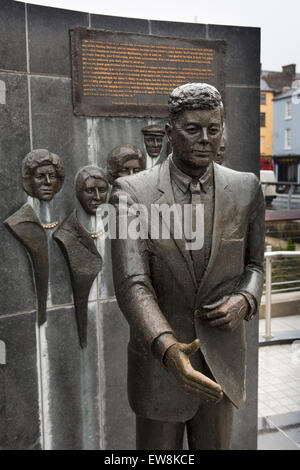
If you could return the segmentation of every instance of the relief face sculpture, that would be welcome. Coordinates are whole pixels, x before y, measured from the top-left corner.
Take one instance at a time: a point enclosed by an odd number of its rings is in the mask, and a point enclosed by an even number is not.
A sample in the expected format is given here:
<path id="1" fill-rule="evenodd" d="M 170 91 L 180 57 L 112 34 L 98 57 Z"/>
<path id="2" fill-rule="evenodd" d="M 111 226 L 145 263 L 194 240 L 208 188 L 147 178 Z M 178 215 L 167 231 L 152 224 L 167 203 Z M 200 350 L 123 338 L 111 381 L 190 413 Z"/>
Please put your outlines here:
<path id="1" fill-rule="evenodd" d="M 120 177 L 134 174 L 140 172 L 146 168 L 146 159 L 144 154 L 141 149 L 129 144 L 125 144 L 127 145 L 122 145 L 115 148 L 109 153 L 107 165 L 107 169 L 108 179 L 111 185 L 114 181 L 114 180 Z"/>
<path id="2" fill-rule="evenodd" d="M 87 213 L 91 215 L 96 215 L 97 210 L 101 204 L 102 204 L 106 201 L 108 189 L 108 183 L 106 178 L 103 172 L 97 167 L 89 166 L 91 167 L 85 167 L 78 172 L 75 184 L 76 195 L 82 206 Z"/>
<path id="3" fill-rule="evenodd" d="M 87 325 L 88 301 L 90 290 L 94 281 L 102 266 L 102 259 L 95 244 L 96 240 L 101 233 L 90 233 L 79 219 L 79 210 L 83 210 L 82 219 L 86 221 L 92 217 L 97 215 L 97 211 L 106 200 L 109 185 L 106 177 L 103 171 L 96 166 L 85 166 L 78 171 L 75 177 L 75 186 L 76 196 L 81 205 L 78 210 L 75 209 L 59 228 L 55 233 L 54 237 L 59 245 L 66 260 L 69 268 L 74 299 L 77 322 L 81 348 L 87 347 Z"/>
<path id="4" fill-rule="evenodd" d="M 60 158 L 47 150 L 39 149 L 31 152 L 24 158 L 22 168 L 23 188 L 31 196 L 44 201 L 48 201 L 52 200 L 55 194 L 61 189 L 64 179 L 64 170 Z"/>
<path id="5" fill-rule="evenodd" d="M 29 203 L 26 203 L 14 214 L 8 218 L 5 222 L 8 227 L 12 232 L 23 244 L 28 252 L 31 259 L 34 273 L 35 284 L 37 300 L 38 324 L 41 325 L 46 321 L 46 306 L 48 287 L 49 268 L 48 251 L 48 243 L 46 231 L 50 234 L 53 229 L 58 226 L 58 222 L 47 224 L 43 224 Z M 36 149 L 27 154 L 23 160 L 22 167 L 22 171 L 23 187 L 28 195 L 39 200 L 41 205 L 47 204 L 61 188 L 64 180 L 64 170 L 63 165 L 59 157 L 45 149 Z"/>
<path id="6" fill-rule="evenodd" d="M 161 151 L 162 147 L 163 140 L 165 133 L 165 131 L 163 127 L 158 125 L 150 125 L 143 128 L 142 132 L 144 136 L 144 141 L 147 152 L 150 157 L 154 159 L 158 157 Z"/>
<path id="7" fill-rule="evenodd" d="M 233 406 L 239 408 L 245 400 L 245 324 L 255 316 L 259 306 L 263 284 L 264 232 L 264 201 L 259 182 L 255 175 L 231 170 L 215 163 L 223 135 L 223 103 L 219 92 L 213 86 L 203 83 L 181 85 L 171 93 L 169 100 L 169 121 L 165 128 L 173 152 L 167 160 L 148 171 L 118 179 L 114 184 L 110 200 L 116 207 L 126 200 L 129 225 L 132 217 L 131 205 L 142 204 L 150 214 L 154 204 L 172 207 L 176 202 L 180 207 L 189 203 L 193 210 L 201 203 L 204 208 L 204 242 L 202 249 L 187 249 L 186 240 L 174 237 L 174 226 L 170 226 L 170 237 L 140 239 L 112 239 L 112 255 L 116 296 L 120 307 L 130 326 L 130 340 L 128 348 L 128 388 L 129 402 L 136 415 L 137 449 L 177 450 L 182 449 L 185 426 L 190 449 L 231 449 Z M 160 225 L 167 224 L 161 211 Z"/>

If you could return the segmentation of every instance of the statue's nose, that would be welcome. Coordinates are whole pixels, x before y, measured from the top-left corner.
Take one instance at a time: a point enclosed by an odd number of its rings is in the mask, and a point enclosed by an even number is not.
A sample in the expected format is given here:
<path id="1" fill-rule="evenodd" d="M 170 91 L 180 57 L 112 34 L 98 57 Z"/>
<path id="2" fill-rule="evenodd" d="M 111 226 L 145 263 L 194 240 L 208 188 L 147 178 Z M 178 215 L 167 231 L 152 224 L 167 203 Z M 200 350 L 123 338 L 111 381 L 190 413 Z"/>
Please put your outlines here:
<path id="1" fill-rule="evenodd" d="M 46 184 L 50 184 L 51 182 L 50 183 L 50 178 L 48 174 L 45 175 Z"/>

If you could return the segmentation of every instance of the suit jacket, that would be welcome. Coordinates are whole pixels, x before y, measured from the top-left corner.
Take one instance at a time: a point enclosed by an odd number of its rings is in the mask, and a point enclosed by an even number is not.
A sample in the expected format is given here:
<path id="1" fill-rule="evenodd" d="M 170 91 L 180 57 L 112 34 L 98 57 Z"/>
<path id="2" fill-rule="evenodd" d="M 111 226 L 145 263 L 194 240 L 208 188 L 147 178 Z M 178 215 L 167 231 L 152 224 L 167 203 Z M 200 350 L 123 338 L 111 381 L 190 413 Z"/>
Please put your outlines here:
<path id="1" fill-rule="evenodd" d="M 21 242 L 25 247 L 30 257 L 33 268 L 37 301 L 38 321 L 39 326 L 46 321 L 46 307 L 48 287 L 49 268 L 47 236 L 37 216 L 31 206 L 27 202 L 16 212 L 12 215 L 4 222 L 12 232 Z"/>
<path id="2" fill-rule="evenodd" d="M 89 233 L 78 223 L 75 209 L 66 220 L 61 225 L 56 231 L 53 236 L 59 245 L 67 262 L 69 269 L 74 299 L 78 328 L 81 347 L 85 347 L 87 343 L 87 322 L 88 300 L 90 290 L 93 282 L 98 273 L 101 269 L 102 265 L 102 258 L 98 252 L 94 242 Z"/>
<path id="3" fill-rule="evenodd" d="M 245 327 L 243 322 L 232 332 L 210 326 L 198 316 L 202 306 L 213 302 L 226 295 L 244 291 L 252 295 L 259 307 L 263 284 L 264 227 L 264 201 L 258 179 L 251 173 L 237 172 L 214 163 L 215 205 L 211 252 L 209 262 L 200 285 L 197 284 L 190 252 L 185 250 L 185 239 L 150 239 L 144 240 L 120 239 L 112 240 L 112 253 L 116 294 L 119 305 L 130 325 L 130 340 L 128 350 L 128 390 L 131 407 L 138 415 L 154 419 L 172 422 L 186 421 L 194 416 L 200 403 L 199 399 L 184 392 L 173 376 L 153 357 L 153 344 L 156 338 L 165 332 L 172 332 L 179 342 L 190 342 L 199 337 L 202 355 L 197 353 L 190 359 L 195 369 L 204 370 L 201 360 L 203 356 L 215 380 L 219 383 L 230 400 L 239 408 L 245 397 Z M 125 195 L 129 206 L 134 203 L 144 204 L 150 213 L 151 204 L 175 204 L 170 178 L 169 159 L 162 164 L 132 176 L 118 179 L 112 192 L 111 202 L 121 209 Z"/>

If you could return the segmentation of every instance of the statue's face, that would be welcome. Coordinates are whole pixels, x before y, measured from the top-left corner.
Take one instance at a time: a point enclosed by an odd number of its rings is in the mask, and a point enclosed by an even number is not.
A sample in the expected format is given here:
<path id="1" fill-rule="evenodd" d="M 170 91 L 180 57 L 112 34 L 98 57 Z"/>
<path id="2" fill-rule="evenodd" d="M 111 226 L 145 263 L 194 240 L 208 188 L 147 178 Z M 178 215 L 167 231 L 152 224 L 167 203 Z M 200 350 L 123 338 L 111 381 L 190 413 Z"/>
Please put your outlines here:
<path id="1" fill-rule="evenodd" d="M 141 164 L 139 160 L 134 158 L 129 160 L 128 160 L 124 163 L 123 163 L 121 168 L 118 173 L 118 177 L 126 176 L 131 175 L 137 173 L 141 171 Z"/>
<path id="2" fill-rule="evenodd" d="M 175 162 L 183 172 L 187 174 L 201 172 L 201 169 L 205 169 L 216 156 L 219 149 L 222 136 L 223 129 L 220 108 L 212 110 L 187 110 L 180 114 L 174 125 L 167 124 L 166 131 L 173 149 L 173 157 Z"/>
<path id="3" fill-rule="evenodd" d="M 31 183 L 34 197 L 46 201 L 50 201 L 59 190 L 60 186 L 55 167 L 52 164 L 41 166 L 36 168 L 32 177 Z"/>
<path id="4" fill-rule="evenodd" d="M 95 215 L 99 206 L 105 202 L 107 197 L 108 188 L 108 184 L 103 180 L 99 178 L 88 177 L 83 184 L 83 188 L 79 191 L 78 198 L 82 206 L 86 212 L 92 215 Z"/>
<path id="5" fill-rule="evenodd" d="M 144 136 L 144 140 L 148 155 L 152 158 L 156 158 L 160 153 L 162 147 L 163 137 L 164 136 L 156 135 L 152 134 L 154 135 L 149 134 Z"/>

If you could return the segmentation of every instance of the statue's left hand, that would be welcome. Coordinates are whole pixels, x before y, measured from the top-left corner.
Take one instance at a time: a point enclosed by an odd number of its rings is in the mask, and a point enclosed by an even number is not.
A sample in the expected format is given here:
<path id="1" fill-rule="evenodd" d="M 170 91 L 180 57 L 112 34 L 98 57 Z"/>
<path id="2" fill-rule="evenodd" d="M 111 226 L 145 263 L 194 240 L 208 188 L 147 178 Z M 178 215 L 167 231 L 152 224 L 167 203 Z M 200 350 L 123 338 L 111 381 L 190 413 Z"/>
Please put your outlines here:
<path id="1" fill-rule="evenodd" d="M 226 299 L 226 300 L 215 308 L 211 305 L 203 306 L 203 311 L 201 315 L 201 319 L 208 321 L 210 326 L 217 327 L 228 330 L 234 330 L 245 317 L 249 311 L 250 307 L 246 299 L 243 295 L 239 294 L 235 294 Z"/>

